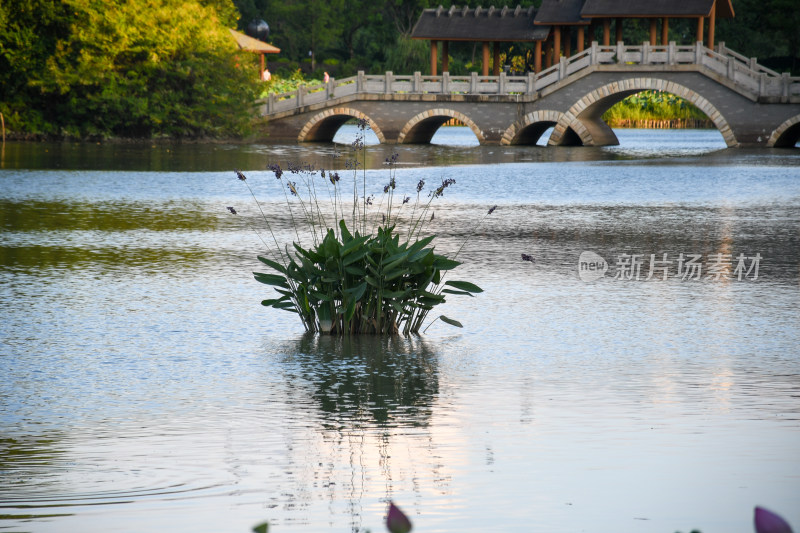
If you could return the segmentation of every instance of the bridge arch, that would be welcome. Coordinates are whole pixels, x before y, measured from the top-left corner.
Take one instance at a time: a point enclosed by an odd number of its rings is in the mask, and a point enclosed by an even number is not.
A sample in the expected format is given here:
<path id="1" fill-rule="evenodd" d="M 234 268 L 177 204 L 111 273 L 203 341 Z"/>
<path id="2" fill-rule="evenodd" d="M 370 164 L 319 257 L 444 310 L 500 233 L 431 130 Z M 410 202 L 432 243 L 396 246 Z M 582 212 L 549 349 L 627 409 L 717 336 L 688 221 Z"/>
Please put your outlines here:
<path id="1" fill-rule="evenodd" d="M 563 116 L 563 113 L 553 110 L 538 110 L 527 114 L 521 119 L 510 126 L 504 133 L 501 140 L 501 145 L 535 145 L 546 130 L 557 125 Z"/>
<path id="2" fill-rule="evenodd" d="M 794 147 L 800 139 L 800 114 L 787 120 L 778 127 L 771 135 L 767 143 L 767 147 L 771 148 L 774 147 L 779 148 Z"/>
<path id="3" fill-rule="evenodd" d="M 720 132 L 727 146 L 732 147 L 739 145 L 730 125 L 716 107 L 698 93 L 682 85 L 666 80 L 654 78 L 631 78 L 604 85 L 587 94 L 565 112 L 555 127 L 548 144 L 553 145 L 583 144 L 590 146 L 615 145 L 619 143 L 612 130 L 602 119 L 603 113 L 615 104 L 628 96 L 644 90 L 656 90 L 670 93 L 689 101 L 706 114 Z"/>
<path id="4" fill-rule="evenodd" d="M 420 144 L 429 143 L 438 129 L 450 119 L 455 119 L 469 127 L 476 136 L 480 144 L 484 144 L 485 138 L 480 128 L 476 125 L 474 121 L 462 113 L 450 109 L 436 108 L 421 113 L 413 117 L 403 126 L 397 140 L 397 144 Z"/>
<path id="5" fill-rule="evenodd" d="M 360 110 L 344 107 L 336 107 L 321 112 L 311 118 L 300 131 L 297 138 L 297 142 L 332 142 L 334 137 L 341 126 L 351 119 L 354 118 L 368 121 L 370 127 L 382 145 L 386 140 L 384 134 L 375 122 Z"/>

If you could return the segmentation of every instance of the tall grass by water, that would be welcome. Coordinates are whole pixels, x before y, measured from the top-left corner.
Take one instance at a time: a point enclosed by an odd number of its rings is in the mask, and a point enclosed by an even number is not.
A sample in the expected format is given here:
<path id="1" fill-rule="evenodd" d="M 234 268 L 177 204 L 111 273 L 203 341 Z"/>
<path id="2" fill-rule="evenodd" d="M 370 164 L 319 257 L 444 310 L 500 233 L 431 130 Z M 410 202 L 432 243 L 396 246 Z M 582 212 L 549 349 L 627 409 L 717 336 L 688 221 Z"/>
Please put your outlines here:
<path id="1" fill-rule="evenodd" d="M 693 128 L 714 128 L 713 123 L 702 111 L 685 99 L 663 91 L 646 90 L 627 97 L 604 113 L 602 119 L 613 128 L 653 128 L 670 129 Z"/>

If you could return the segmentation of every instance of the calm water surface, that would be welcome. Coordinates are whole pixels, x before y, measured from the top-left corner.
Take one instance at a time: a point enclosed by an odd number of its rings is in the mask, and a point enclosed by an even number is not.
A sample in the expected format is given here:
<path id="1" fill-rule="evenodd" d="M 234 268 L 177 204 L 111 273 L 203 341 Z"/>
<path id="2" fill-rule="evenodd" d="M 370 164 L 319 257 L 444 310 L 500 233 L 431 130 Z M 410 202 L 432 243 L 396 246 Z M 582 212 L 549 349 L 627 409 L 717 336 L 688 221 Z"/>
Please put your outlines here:
<path id="1" fill-rule="evenodd" d="M 6 145 L 0 167 L 0 531 L 158 531 L 245 532 L 265 520 L 273 531 L 381 531 L 387 500 L 392 499 L 412 517 L 416 531 L 623 532 L 751 532 L 754 505 L 769 507 L 800 527 L 800 152 L 727 150 L 717 131 L 621 131 L 619 148 L 478 147 L 462 129 L 447 129 L 432 147 L 399 147 L 398 193 L 411 193 L 419 181 L 457 180 L 434 205 L 437 250 L 453 252 L 466 240 L 457 275 L 486 289 L 477 298 L 450 299 L 441 311 L 465 324 L 463 330 L 435 322 L 421 338 L 339 340 L 305 336 L 295 316 L 258 305 L 271 291 L 251 278 L 264 247 L 247 225 L 260 223 L 250 195 L 230 169 L 244 168 L 282 243 L 293 239 L 281 184 L 264 169 L 268 162 L 304 161 L 344 169 L 349 130 L 337 146 L 119 145 Z M 390 176 L 382 163 L 394 147 L 371 146 L 366 179 L 378 197 Z M 587 250 L 607 260 L 609 272 L 594 281 L 581 280 L 577 258 Z M 680 254 L 697 254 L 702 279 L 682 279 L 677 270 Z M 727 276 L 713 276 L 717 254 L 728 259 Z M 625 266 L 633 255 L 643 260 L 638 274 Z M 499 208 L 476 228 L 490 206 Z"/>

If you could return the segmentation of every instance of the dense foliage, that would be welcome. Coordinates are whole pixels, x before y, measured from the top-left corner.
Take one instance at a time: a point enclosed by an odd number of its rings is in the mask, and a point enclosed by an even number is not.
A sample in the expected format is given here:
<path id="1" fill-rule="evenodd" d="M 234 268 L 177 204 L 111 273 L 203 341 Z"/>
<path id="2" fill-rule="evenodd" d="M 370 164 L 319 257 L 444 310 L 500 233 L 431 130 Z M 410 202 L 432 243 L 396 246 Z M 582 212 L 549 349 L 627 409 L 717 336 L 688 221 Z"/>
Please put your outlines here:
<path id="1" fill-rule="evenodd" d="M 237 14 L 232 4 L 221 1 L 153 0 L 148 2 L 80 0 L 22 0 L 0 3 L 0 111 L 5 115 L 7 129 L 28 134 L 77 137 L 178 137 L 225 136 L 239 133 L 249 122 L 256 89 L 254 58 L 252 54 L 238 53 L 227 27 L 235 24 Z"/>

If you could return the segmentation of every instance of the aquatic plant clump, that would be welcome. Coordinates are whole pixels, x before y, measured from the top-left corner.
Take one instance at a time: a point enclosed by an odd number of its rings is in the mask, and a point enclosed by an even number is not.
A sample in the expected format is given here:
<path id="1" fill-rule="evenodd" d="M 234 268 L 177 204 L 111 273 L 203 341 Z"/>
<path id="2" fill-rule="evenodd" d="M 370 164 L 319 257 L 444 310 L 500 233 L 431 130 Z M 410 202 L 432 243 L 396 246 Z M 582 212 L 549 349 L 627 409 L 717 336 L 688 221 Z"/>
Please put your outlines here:
<path id="1" fill-rule="evenodd" d="M 408 196 L 395 199 L 395 173 L 396 153 L 385 161 L 390 170 L 390 178 L 379 199 L 367 194 L 365 165 L 358 157 L 364 153 L 363 132 L 368 126 L 367 121 L 359 121 L 359 135 L 352 146 L 355 157 L 345 164 L 353 173 L 351 198 L 338 172 L 317 170 L 309 166 L 288 165 L 285 170 L 275 163 L 268 167 L 282 183 L 288 211 L 297 239 L 288 246 L 281 247 L 261 206 L 242 172 L 236 170 L 238 178 L 247 185 L 258 207 L 271 241 L 268 254 L 257 257 L 271 272 L 254 272 L 255 280 L 274 288 L 278 297 L 261 301 L 263 305 L 296 313 L 307 331 L 334 335 L 373 334 L 418 334 L 426 319 L 435 306 L 445 303 L 447 295 L 472 295 L 482 292 L 481 288 L 468 281 L 445 280 L 446 274 L 461 264 L 455 258 L 436 253 L 432 244 L 436 235 L 423 235 L 426 227 L 434 217 L 431 206 L 455 180 L 446 178 L 434 189 L 423 195 L 425 180 L 418 181 L 415 201 Z M 458 321 L 442 315 L 434 318 L 461 328 Z M 301 229 L 305 238 L 306 246 L 301 241 Z M 319 200 L 325 194 L 329 202 Z M 484 217 L 496 210 L 494 206 Z"/>

